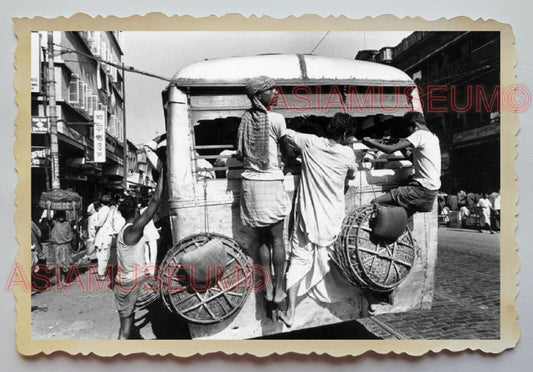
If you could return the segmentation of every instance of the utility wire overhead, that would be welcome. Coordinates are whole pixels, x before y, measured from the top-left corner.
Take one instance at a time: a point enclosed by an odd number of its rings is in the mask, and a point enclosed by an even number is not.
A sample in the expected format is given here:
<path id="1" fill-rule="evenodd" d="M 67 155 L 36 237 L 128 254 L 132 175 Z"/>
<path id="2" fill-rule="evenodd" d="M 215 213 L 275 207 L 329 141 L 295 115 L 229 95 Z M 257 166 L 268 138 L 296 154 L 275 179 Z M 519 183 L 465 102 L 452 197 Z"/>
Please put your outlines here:
<path id="1" fill-rule="evenodd" d="M 95 56 L 78 51 L 64 46 L 59 44 L 52 44 L 66 51 L 71 53 L 75 53 L 95 60 L 102 64 L 106 64 L 110 65 L 119 69 L 123 69 L 126 71 L 143 75 L 160 79 L 169 82 L 173 80 L 162 76 L 137 69 L 132 66 L 123 66 L 123 65 L 107 61 Z"/>
<path id="2" fill-rule="evenodd" d="M 328 35 L 330 32 L 331 31 L 327 31 L 325 35 L 322 38 L 311 51 L 309 54 L 313 54 L 313 53 L 323 41 Z"/>

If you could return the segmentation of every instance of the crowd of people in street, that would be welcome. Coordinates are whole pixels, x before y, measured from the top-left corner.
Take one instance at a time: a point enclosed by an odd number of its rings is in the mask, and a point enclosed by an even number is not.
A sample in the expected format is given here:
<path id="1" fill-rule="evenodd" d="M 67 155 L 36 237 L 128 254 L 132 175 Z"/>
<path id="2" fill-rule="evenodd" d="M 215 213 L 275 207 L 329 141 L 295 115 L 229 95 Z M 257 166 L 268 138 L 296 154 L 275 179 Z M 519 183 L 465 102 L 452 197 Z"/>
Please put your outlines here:
<path id="1" fill-rule="evenodd" d="M 156 215 L 160 203 L 163 186 L 163 172 L 159 172 L 158 185 L 152 197 L 138 198 L 127 193 L 118 193 L 111 197 L 108 193 L 90 203 L 86 210 L 86 218 L 72 218 L 73 214 L 62 210 L 45 210 L 38 223 L 32 221 L 31 237 L 32 265 L 35 270 L 39 270 L 39 264 L 46 266 L 53 261 L 60 287 L 68 283 L 68 279 L 73 280 L 71 268 L 74 264 L 78 268 L 96 264 L 96 280 L 102 282 L 110 279 L 110 287 L 115 291 L 115 300 L 120 318 L 119 338 L 128 338 L 130 334 L 134 308 L 140 305 L 146 305 L 153 301 L 158 295 L 156 290 L 147 290 L 143 283 L 150 283 L 154 289 L 157 285 L 154 278 L 156 274 L 157 241 L 160 235 L 156 225 L 161 226 Z M 80 238 L 84 241 L 85 253 L 76 259 L 75 245 Z M 116 252 L 116 262 L 110 262 L 111 252 Z M 78 235 L 78 223 L 84 226 Z"/>
<path id="2" fill-rule="evenodd" d="M 439 192 L 438 198 L 439 214 L 440 221 L 443 225 L 457 227 L 477 229 L 479 232 L 488 231 L 492 234 L 500 231 L 500 218 L 501 210 L 500 191 L 489 191 L 481 193 L 465 192 L 463 189 L 453 193 L 447 194 L 443 192 Z M 457 217 L 454 225 L 453 217 Z"/>

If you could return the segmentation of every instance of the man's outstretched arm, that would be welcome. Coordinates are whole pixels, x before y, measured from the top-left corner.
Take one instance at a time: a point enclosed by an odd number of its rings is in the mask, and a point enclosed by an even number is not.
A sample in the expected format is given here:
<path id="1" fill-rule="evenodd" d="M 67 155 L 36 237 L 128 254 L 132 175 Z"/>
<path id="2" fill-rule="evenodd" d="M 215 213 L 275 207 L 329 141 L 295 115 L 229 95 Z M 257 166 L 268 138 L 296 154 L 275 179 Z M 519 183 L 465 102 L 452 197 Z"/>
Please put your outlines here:
<path id="1" fill-rule="evenodd" d="M 135 244 L 139 241 L 142 236 L 144 232 L 144 228 L 153 217 L 158 209 L 161 202 L 164 178 L 164 172 L 160 172 L 158 182 L 153 196 L 144 212 L 134 220 L 132 225 L 124 231 L 124 236 L 123 234 L 124 241 L 127 245 L 131 245 Z"/>
<path id="2" fill-rule="evenodd" d="M 391 154 L 397 151 L 405 150 L 412 146 L 412 145 L 407 139 L 403 139 L 396 143 L 391 145 L 382 144 L 373 139 L 369 137 L 363 137 L 363 143 L 368 146 L 376 148 L 384 153 Z"/>

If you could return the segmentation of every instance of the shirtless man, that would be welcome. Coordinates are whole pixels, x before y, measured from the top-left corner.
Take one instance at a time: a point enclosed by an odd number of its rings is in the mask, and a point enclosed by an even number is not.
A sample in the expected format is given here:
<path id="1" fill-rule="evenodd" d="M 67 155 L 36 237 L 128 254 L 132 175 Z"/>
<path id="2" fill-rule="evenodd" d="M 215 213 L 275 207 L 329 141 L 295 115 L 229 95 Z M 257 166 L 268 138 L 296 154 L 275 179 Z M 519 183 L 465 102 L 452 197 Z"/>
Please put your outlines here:
<path id="1" fill-rule="evenodd" d="M 130 337 L 134 316 L 135 307 L 145 306 L 159 297 L 159 292 L 156 288 L 156 283 L 149 283 L 153 279 L 145 274 L 145 251 L 144 228 L 152 219 L 160 205 L 163 186 L 163 172 L 160 170 L 157 187 L 151 200 L 143 213 L 139 215 L 139 211 L 136 199 L 128 195 L 117 208 L 126 220 L 125 224 L 118 234 L 117 241 L 117 252 L 118 270 L 116 278 L 116 285 L 114 286 L 115 300 L 120 319 L 119 339 L 126 339 Z"/>

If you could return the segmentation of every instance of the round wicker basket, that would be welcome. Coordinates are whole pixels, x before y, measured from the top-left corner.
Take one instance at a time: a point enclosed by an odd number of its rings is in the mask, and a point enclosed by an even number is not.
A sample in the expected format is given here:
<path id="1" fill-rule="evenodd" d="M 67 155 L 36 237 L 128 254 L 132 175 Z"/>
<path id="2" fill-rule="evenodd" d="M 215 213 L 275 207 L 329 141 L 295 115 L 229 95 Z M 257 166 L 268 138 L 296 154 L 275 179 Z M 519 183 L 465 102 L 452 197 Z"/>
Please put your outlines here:
<path id="1" fill-rule="evenodd" d="M 193 323 L 210 324 L 219 322 L 232 316 L 242 307 L 250 292 L 253 267 L 251 259 L 243 253 L 238 243 L 229 237 L 213 233 L 204 233 L 190 236 L 181 240 L 168 252 L 161 265 L 160 277 L 162 281 L 161 294 L 165 305 L 173 312 Z M 185 280 L 184 269 L 181 265 L 183 255 L 204 245 L 212 239 L 220 239 L 229 258 L 224 266 L 223 274 L 214 283 L 204 290 L 200 291 L 196 290 Z"/>
<path id="2" fill-rule="evenodd" d="M 396 287 L 406 278 L 415 262 L 416 254 L 414 242 L 408 226 L 401 236 L 393 243 L 387 243 L 375 238 L 372 234 L 371 222 L 375 215 L 374 206 L 366 205 L 357 208 L 344 219 L 341 232 L 334 244 L 334 253 L 333 258 L 349 282 L 357 286 L 361 286 L 377 292 L 387 292 L 392 290 Z"/>

